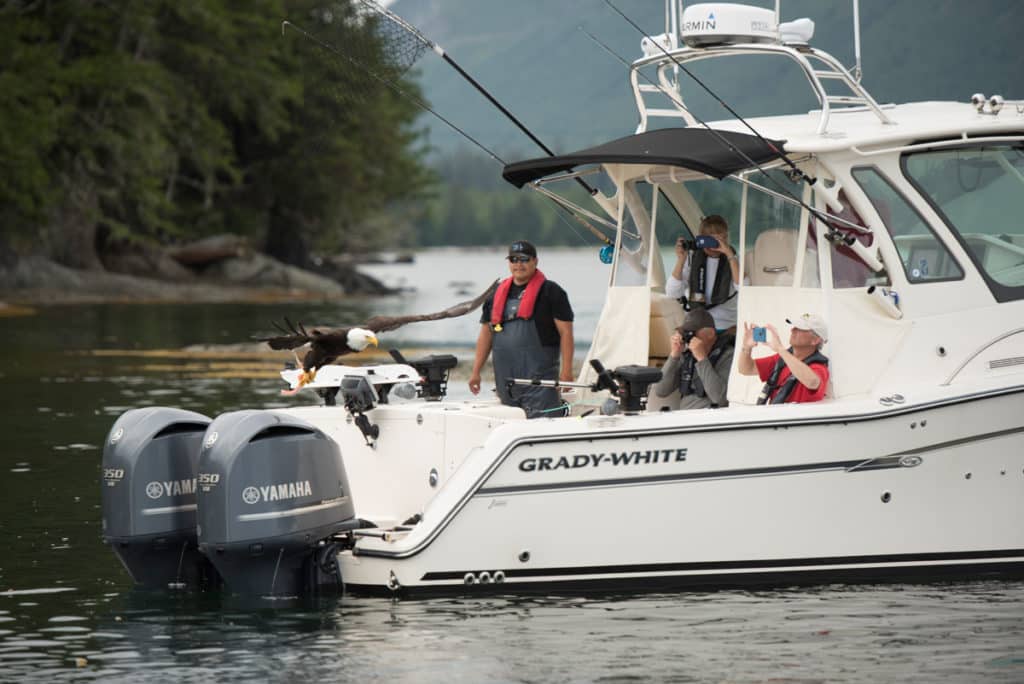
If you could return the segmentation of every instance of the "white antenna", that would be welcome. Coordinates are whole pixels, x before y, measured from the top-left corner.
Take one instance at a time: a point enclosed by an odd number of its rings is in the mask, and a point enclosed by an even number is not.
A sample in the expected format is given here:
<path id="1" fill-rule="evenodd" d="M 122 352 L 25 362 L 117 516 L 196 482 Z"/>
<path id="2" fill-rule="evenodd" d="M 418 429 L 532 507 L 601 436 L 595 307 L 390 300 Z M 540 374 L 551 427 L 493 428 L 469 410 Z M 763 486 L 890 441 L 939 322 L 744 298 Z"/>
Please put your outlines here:
<path id="1" fill-rule="evenodd" d="M 666 32 L 670 35 L 670 44 L 673 50 L 678 48 L 679 28 L 679 3 L 669 0 L 668 5 L 670 8 L 670 16 L 669 25 Z"/>
<path id="2" fill-rule="evenodd" d="M 859 0 L 853 0 L 854 43 L 855 55 L 855 63 L 852 75 L 855 81 L 859 84 L 862 77 L 860 41 L 859 14 Z"/>

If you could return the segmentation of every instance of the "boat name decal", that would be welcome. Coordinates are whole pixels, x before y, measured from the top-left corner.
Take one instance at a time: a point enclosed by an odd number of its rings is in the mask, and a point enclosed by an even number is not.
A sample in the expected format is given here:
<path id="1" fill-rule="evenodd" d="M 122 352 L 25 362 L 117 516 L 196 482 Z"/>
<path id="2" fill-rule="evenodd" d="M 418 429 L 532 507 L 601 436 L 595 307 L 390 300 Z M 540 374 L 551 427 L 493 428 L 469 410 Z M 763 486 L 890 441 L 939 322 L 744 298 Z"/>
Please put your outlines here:
<path id="1" fill-rule="evenodd" d="M 528 458 L 521 461 L 518 466 L 520 471 L 527 472 L 550 470 L 584 468 L 588 466 L 598 467 L 605 463 L 613 466 L 644 465 L 685 461 L 687 456 L 687 448 L 672 449 L 581 454 L 571 456 Z"/>
<path id="2" fill-rule="evenodd" d="M 249 486 L 242 490 L 242 499 L 247 504 L 255 504 L 261 501 L 273 501 L 298 498 L 305 496 L 312 496 L 311 483 L 307 480 L 292 482 L 257 487 Z"/>
<path id="3" fill-rule="evenodd" d="M 196 490 L 196 478 L 170 481 L 151 481 L 146 485 L 145 490 L 148 497 L 152 499 L 158 499 L 164 496 L 177 496 L 194 494 Z"/>

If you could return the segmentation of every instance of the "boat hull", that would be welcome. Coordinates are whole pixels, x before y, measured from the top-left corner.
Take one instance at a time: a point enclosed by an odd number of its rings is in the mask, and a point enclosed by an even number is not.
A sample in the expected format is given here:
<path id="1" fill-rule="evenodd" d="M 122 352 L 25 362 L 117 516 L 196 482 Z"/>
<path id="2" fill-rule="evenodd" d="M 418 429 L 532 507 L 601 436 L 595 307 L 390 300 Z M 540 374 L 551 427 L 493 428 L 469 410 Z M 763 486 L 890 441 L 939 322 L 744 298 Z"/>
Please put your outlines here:
<path id="1" fill-rule="evenodd" d="M 1024 573 L 1024 528 L 1012 522 L 1024 519 L 1024 388 L 987 391 L 867 412 L 829 415 L 806 406 L 703 413 L 710 423 L 671 424 L 690 412 L 567 421 L 532 436 L 522 425 L 500 428 L 445 487 L 430 504 L 415 529 L 389 539 L 367 538 L 339 557 L 349 589 L 414 593 L 496 591 L 504 593 L 569 590 L 659 589 L 918 579 L 976 578 Z"/>

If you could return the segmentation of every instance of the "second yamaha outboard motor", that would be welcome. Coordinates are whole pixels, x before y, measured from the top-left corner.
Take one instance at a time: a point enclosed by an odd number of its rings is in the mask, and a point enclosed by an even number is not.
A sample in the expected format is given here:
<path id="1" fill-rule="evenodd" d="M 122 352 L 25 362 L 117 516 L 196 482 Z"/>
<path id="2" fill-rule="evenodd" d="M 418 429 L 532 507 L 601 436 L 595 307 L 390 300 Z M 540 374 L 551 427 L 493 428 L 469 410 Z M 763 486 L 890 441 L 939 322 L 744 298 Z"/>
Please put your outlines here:
<path id="1" fill-rule="evenodd" d="M 107 438 L 102 456 L 102 534 L 137 584 L 151 588 L 166 588 L 170 585 L 201 587 L 217 583 L 216 574 L 198 550 L 196 532 L 196 475 L 202 437 L 211 419 L 198 413 L 174 408 L 151 407 L 130 410 L 117 419 Z"/>
<path id="2" fill-rule="evenodd" d="M 231 591 L 244 594 L 301 594 L 321 586 L 341 584 L 336 559 L 337 548 L 329 539 L 332 535 L 358 526 L 338 444 L 310 424 L 286 414 L 263 410 L 246 410 L 220 415 L 207 429 L 199 462 L 198 491 L 200 549 L 210 559 Z"/>

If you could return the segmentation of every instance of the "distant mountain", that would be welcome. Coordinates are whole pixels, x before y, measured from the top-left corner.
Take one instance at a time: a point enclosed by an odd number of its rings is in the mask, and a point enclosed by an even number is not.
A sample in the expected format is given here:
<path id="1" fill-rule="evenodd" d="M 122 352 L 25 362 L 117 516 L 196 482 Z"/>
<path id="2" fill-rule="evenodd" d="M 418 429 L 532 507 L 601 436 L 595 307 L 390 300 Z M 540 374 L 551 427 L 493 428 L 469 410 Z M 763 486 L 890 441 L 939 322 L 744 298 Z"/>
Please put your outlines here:
<path id="1" fill-rule="evenodd" d="M 391 8 L 440 45 L 556 151 L 580 148 L 633 132 L 638 120 L 624 66 L 577 29 L 582 25 L 629 62 L 640 56 L 640 35 L 601 0 L 397 0 Z M 974 91 L 1024 99 L 1024 53 L 1019 40 L 1024 21 L 1024 0 L 862 0 L 860 7 L 864 83 L 879 103 L 919 100 L 968 100 Z M 810 109 L 818 107 L 796 66 L 777 58 L 761 67 L 748 58 L 733 58 L 697 65 L 695 72 L 744 117 Z M 433 107 L 508 160 L 541 153 L 447 65 L 429 53 L 417 63 L 424 92 Z M 850 0 L 792 0 L 782 2 L 783 21 L 807 16 L 817 23 L 813 45 L 829 51 L 850 68 L 854 62 L 852 8 Z M 614 0 L 617 7 L 652 34 L 664 32 L 664 9 L 661 0 Z M 433 145 L 442 156 L 472 146 L 429 115 L 423 116 Z M 684 80 L 684 97 L 698 115 L 708 121 L 728 117 L 727 112 Z M 774 7 L 774 2 L 749 2 L 761 6 Z"/>

